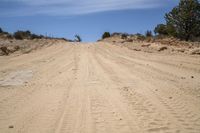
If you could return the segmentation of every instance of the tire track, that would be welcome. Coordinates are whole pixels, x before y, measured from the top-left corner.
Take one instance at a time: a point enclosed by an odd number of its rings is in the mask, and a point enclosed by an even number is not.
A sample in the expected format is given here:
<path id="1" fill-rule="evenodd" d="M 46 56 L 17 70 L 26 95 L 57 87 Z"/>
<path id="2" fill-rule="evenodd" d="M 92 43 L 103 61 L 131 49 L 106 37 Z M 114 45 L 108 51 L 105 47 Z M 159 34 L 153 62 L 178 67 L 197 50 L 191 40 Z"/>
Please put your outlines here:
<path id="1" fill-rule="evenodd" d="M 195 125 L 198 125 L 198 121 L 197 123 L 192 123 L 193 119 L 189 118 L 188 119 L 184 118 L 187 119 L 184 121 L 188 123 L 187 124 L 183 123 L 179 123 L 179 125 L 183 126 L 183 131 L 188 132 L 200 131 L 199 130 Z M 189 111 L 186 105 L 182 104 L 180 104 L 181 107 L 179 108 L 177 108 L 178 105 L 175 105 L 175 106 L 171 103 L 169 102 L 165 102 L 171 104 L 169 105 L 173 110 L 175 112 L 183 112 L 185 113 L 181 113 L 178 117 L 183 117 L 187 114 L 192 115 L 191 110 Z M 163 108 L 163 104 L 165 106 L 165 104 L 161 102 L 166 100 L 162 98 L 161 97 L 163 96 L 159 97 L 155 96 L 155 94 L 154 94 L 148 90 L 145 89 L 150 97 L 152 94 L 152 97 L 156 97 L 156 99 L 162 106 Z M 108 72 L 110 69 L 114 70 L 113 67 L 108 67 L 108 64 L 110 64 L 110 66 L 117 66 L 117 64 L 108 63 L 108 60 L 107 63 L 102 64 L 103 68 L 107 64 L 106 68 Z M 138 101 L 140 100 L 135 100 L 137 99 L 141 99 L 140 101 L 138 105 L 139 106 L 143 104 L 142 101 L 144 102 L 146 100 L 140 98 L 142 97 L 142 95 L 137 97 L 140 97 L 138 98 L 135 97 L 135 96 L 132 98 L 131 99 Z M 167 123 L 162 125 L 167 125 L 163 127 L 165 128 L 158 128 L 158 131 L 162 130 L 160 129 L 166 130 L 167 133 L 169 129 L 170 128 L 166 128 L 168 127 L 170 123 L 169 122 L 165 122 Z M 165 107 L 165 111 L 168 115 L 171 115 L 171 118 L 177 118 L 171 114 L 167 109 L 167 107 Z M 148 104 L 146 106 L 146 104 L 143 106 L 147 108 L 145 109 L 146 108 L 142 109 L 142 110 L 146 110 L 146 112 L 149 112 L 148 109 L 151 108 Z M 102 63 L 103 59 L 105 62 L 105 57 L 104 60 L 102 56 L 100 59 L 100 54 L 97 58 L 97 60 L 101 60 Z M 198 119 L 200 118 L 193 114 L 192 116 L 196 119 Z M 120 80 L 121 77 L 117 77 L 117 74 L 116 77 L 117 78 L 121 81 L 126 81 L 123 79 Z M 158 115 L 153 117 L 160 118 L 164 118 L 162 117 Z M 152 131 L 156 131 L 156 129 L 154 130 L 150 130 L 154 128 L 151 128 L 148 130 Z M 137 106 L 135 107 L 135 103 L 133 106 L 133 109 L 136 108 L 137 108 Z M 113 61 L 109 60 L 109 62 L 114 62 L 114 59 L 111 60 Z M 145 117 L 145 113 L 141 115 L 139 115 Z M 148 119 L 146 120 L 141 120 L 147 122 L 148 120 Z M 157 107 L 157 112 L 159 112 L 158 108 Z M 141 110 L 138 112 L 142 113 L 142 111 Z M 177 132 L 181 131 L 182 130 L 177 130 Z M 119 71 L 119 67 L 118 70 L 116 67 L 116 71 L 117 70 Z M 115 73 L 120 73 L 120 72 L 116 72 L 115 70 Z M 127 74 L 123 73 L 126 75 L 128 76 L 128 72 Z M 146 99 L 148 102 L 151 102 L 147 99 Z M 176 119 L 177 123 L 179 120 Z M 122 70 L 122 66 L 123 65 L 120 65 L 121 67 Z M 194 128 L 193 130 L 191 127 L 191 126 Z M 152 103 L 149 104 L 152 106 Z M 178 110 L 178 109 L 182 109 L 183 110 Z M 172 129 L 174 128 L 172 125 Z M 127 70 L 125 69 L 123 69 L 123 70 Z M 131 79 L 130 77 L 129 81 Z M 124 96 L 127 97 L 127 95 Z M 166 115 L 165 118 L 167 118 Z M 154 124 L 156 123 L 154 122 L 153 122 Z M 151 124 L 146 124 L 149 125 Z M 189 125 L 190 125 L 190 126 L 186 126 Z M 152 86 L 151 84 L 150 86 Z M 192 112 L 194 112 L 193 110 Z M 127 79 L 128 81 L 128 78 Z M 144 80 L 143 81 L 144 83 Z M 192 124 L 189 124 L 190 123 Z"/>

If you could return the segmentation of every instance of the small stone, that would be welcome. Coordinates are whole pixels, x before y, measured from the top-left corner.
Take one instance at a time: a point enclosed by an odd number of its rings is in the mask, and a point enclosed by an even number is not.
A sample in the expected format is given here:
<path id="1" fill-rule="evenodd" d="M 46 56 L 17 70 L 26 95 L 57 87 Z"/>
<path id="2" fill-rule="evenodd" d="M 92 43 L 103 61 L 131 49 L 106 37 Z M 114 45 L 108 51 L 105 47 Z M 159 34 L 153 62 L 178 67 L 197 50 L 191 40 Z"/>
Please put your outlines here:
<path id="1" fill-rule="evenodd" d="M 14 126 L 12 125 L 10 125 L 9 128 L 14 128 Z"/>
<path id="2" fill-rule="evenodd" d="M 158 48 L 158 51 L 163 51 L 168 49 L 168 47 L 166 46 L 162 46 Z"/>
<path id="3" fill-rule="evenodd" d="M 194 76 L 191 76 L 191 78 L 194 78 Z"/>
<path id="4" fill-rule="evenodd" d="M 169 97 L 169 99 L 172 99 L 172 97 Z"/>

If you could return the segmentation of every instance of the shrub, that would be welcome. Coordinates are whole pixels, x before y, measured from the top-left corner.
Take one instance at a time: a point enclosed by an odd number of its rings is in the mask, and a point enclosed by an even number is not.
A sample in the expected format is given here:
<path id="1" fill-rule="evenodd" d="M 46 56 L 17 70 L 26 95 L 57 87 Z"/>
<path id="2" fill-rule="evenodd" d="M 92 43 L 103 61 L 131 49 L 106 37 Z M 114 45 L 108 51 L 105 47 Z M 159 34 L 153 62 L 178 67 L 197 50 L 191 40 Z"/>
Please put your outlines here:
<path id="1" fill-rule="evenodd" d="M 104 32 L 103 36 L 102 34 L 102 39 L 109 38 L 111 36 L 109 32 Z"/>
<path id="2" fill-rule="evenodd" d="M 3 31 L 0 27 L 0 33 L 3 33 Z"/>
<path id="3" fill-rule="evenodd" d="M 127 33 L 123 33 L 121 36 L 122 39 L 127 39 L 128 35 Z"/>
<path id="4" fill-rule="evenodd" d="M 31 37 L 31 32 L 29 31 L 19 31 L 15 32 L 13 36 L 14 36 L 15 39 L 20 39 L 18 40 L 26 39 L 30 39 Z"/>
<path id="5" fill-rule="evenodd" d="M 123 33 L 115 32 L 110 35 L 111 36 L 119 36 Z"/>
<path id="6" fill-rule="evenodd" d="M 75 39 L 76 38 L 75 40 L 78 42 L 81 42 L 82 40 L 80 36 L 79 35 L 75 35 Z"/>
<path id="7" fill-rule="evenodd" d="M 31 39 L 41 39 L 45 37 L 41 35 L 31 34 L 30 40 Z"/>
<path id="8" fill-rule="evenodd" d="M 136 34 L 138 40 L 144 41 L 145 40 L 145 36 L 139 33 Z"/>
<path id="9" fill-rule="evenodd" d="M 24 39 L 22 34 L 19 30 L 18 32 L 15 32 L 13 36 L 15 37 L 13 38 L 20 40 Z"/>
<path id="10" fill-rule="evenodd" d="M 148 37 L 152 37 L 153 36 L 151 31 L 149 30 L 147 30 L 145 34 L 147 38 Z"/>

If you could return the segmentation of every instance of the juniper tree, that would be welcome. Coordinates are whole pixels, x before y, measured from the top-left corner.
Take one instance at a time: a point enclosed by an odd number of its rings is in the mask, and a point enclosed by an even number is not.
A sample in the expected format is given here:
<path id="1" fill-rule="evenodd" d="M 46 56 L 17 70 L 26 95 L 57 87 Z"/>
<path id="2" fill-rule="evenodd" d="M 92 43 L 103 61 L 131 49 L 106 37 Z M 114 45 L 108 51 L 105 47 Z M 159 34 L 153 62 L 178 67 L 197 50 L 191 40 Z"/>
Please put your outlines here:
<path id="1" fill-rule="evenodd" d="M 180 0 L 180 1 L 179 5 L 173 8 L 171 12 L 167 13 L 165 16 L 166 21 L 168 26 L 175 29 L 175 34 L 178 38 L 186 40 L 192 39 L 190 38 L 200 36 L 200 4 L 198 0 Z M 171 34 L 173 34 L 169 32 L 170 31 L 167 31 Z"/>

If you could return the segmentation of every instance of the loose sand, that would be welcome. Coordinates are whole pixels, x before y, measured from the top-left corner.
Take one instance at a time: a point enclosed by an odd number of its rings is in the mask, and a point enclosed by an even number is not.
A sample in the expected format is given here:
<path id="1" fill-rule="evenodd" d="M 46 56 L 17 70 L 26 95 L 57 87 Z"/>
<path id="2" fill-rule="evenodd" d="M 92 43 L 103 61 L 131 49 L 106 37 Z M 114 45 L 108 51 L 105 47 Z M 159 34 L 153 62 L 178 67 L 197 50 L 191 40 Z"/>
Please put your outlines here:
<path id="1" fill-rule="evenodd" d="M 200 56 L 159 53 L 151 53 L 131 50 L 125 47 L 101 43 L 88 44 L 62 43 L 42 48 L 30 53 L 17 56 L 0 56 L 0 133 L 152 133 L 200 133 Z"/>

